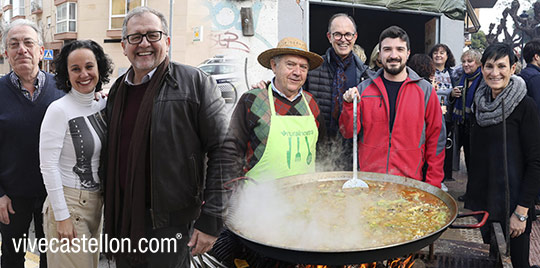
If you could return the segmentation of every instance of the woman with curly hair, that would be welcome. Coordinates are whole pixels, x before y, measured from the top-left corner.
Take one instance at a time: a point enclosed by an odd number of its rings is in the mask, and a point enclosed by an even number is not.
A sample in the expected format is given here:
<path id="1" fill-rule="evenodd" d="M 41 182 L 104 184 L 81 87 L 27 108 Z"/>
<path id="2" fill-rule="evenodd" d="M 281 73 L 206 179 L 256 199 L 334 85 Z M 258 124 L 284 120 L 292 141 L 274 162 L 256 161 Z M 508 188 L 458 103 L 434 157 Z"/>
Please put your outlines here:
<path id="1" fill-rule="evenodd" d="M 443 44 L 434 45 L 429 53 L 432 58 L 436 69 L 435 76 L 435 87 L 440 101 L 444 106 L 448 107 L 448 97 L 454 86 L 453 75 L 453 66 L 455 66 L 455 59 L 451 51 L 447 45 Z M 448 145 L 445 152 L 444 173 L 444 181 L 453 181 L 452 175 L 453 159 L 453 149 Z M 450 113 L 444 114 L 446 125 L 447 139 L 454 140 L 453 133 L 454 131 Z"/>
<path id="2" fill-rule="evenodd" d="M 48 267 L 83 267 L 94 268 L 98 266 L 99 258 L 99 250 L 91 247 L 88 239 L 98 238 L 101 232 L 102 198 L 98 170 L 100 166 L 100 153 L 106 132 L 106 126 L 102 114 L 107 100 L 101 97 L 95 100 L 95 92 L 102 90 L 102 85 L 109 82 L 109 76 L 112 72 L 112 64 L 100 45 L 90 40 L 77 40 L 64 46 L 54 62 L 56 67 L 56 82 L 57 88 L 66 92 L 65 96 L 52 103 L 47 110 L 42 123 L 40 137 L 40 166 L 48 196 L 44 204 L 44 232 L 52 247 L 65 248 L 60 246 L 68 242 L 72 250 L 60 250 L 55 253 L 47 251 Z M 75 250 L 77 246 L 87 248 L 85 252 Z M 54 245 L 54 238 L 61 242 Z"/>
<path id="3" fill-rule="evenodd" d="M 435 73 L 435 67 L 433 61 L 428 55 L 424 54 L 414 54 L 414 55 L 410 57 L 407 63 L 407 67 L 408 66 L 416 72 L 419 76 L 423 78 L 427 81 L 431 83 L 433 81 Z"/>
<path id="4" fill-rule="evenodd" d="M 429 53 L 433 60 L 436 70 L 435 77 L 438 88 L 437 94 L 442 97 L 446 100 L 451 91 L 453 87 L 454 81 L 452 80 L 453 74 L 453 68 L 455 65 L 455 59 L 450 49 L 447 45 L 443 44 L 438 44 L 433 47 Z"/>

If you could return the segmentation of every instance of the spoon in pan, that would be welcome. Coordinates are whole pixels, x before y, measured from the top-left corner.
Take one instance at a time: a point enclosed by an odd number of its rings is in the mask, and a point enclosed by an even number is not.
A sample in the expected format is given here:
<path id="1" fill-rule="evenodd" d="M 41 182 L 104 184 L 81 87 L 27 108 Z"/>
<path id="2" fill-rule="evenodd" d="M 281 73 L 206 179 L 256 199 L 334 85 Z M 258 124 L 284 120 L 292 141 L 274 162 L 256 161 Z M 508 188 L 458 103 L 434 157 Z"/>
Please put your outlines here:
<path id="1" fill-rule="evenodd" d="M 358 145 L 357 118 L 358 117 L 357 112 L 358 97 L 355 95 L 353 98 L 353 178 L 346 181 L 343 186 L 342 189 L 355 188 L 369 188 L 368 184 L 364 181 L 358 178 Z"/>

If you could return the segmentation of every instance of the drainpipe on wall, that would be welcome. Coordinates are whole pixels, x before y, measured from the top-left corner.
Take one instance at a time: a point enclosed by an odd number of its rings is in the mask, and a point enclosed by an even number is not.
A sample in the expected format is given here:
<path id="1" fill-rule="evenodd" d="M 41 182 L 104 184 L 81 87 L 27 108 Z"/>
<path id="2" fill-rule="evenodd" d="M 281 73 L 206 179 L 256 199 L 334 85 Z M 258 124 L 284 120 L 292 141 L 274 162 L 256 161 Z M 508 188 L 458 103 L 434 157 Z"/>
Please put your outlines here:
<path id="1" fill-rule="evenodd" d="M 169 56 L 169 60 L 173 61 L 172 60 L 172 43 L 173 45 L 172 39 L 173 31 L 172 27 L 173 23 L 173 8 L 174 0 L 170 0 L 170 8 L 169 17 L 170 15 L 169 24 L 169 36 L 171 39 L 168 56 Z"/>

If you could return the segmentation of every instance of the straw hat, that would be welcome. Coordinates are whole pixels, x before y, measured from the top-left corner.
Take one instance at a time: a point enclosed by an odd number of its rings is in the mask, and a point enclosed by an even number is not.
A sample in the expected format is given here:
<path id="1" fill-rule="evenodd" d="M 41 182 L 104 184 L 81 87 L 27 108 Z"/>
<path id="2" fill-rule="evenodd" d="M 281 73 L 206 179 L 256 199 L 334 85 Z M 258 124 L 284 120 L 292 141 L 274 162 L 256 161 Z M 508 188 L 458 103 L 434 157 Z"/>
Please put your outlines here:
<path id="1" fill-rule="evenodd" d="M 287 37 L 280 40 L 276 48 L 269 49 L 261 53 L 258 57 L 258 62 L 263 66 L 267 68 L 271 69 L 270 60 L 274 57 L 280 55 L 296 55 L 304 57 L 308 60 L 309 64 L 309 70 L 313 70 L 321 65 L 324 59 L 320 56 L 307 50 L 307 45 L 302 40 L 295 38 L 291 37 Z"/>

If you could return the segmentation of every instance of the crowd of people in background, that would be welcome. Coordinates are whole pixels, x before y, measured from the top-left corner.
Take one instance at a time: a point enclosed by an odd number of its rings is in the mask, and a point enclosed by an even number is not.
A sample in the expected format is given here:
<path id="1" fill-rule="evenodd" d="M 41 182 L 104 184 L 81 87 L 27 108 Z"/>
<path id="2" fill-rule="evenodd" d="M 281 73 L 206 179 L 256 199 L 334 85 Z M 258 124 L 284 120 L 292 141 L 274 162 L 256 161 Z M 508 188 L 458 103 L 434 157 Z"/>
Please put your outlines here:
<path id="1" fill-rule="evenodd" d="M 241 176 L 249 176 L 256 180 L 269 180 L 292 175 L 331 170 L 352 170 L 352 136 L 358 136 L 358 170 L 404 176 L 425 182 L 447 191 L 444 182 L 452 181 L 453 161 L 463 148 L 467 179 L 466 193 L 458 198 L 468 209 L 489 211 L 488 223 L 481 229 L 484 241 L 489 244 L 492 221 L 508 226 L 513 267 L 529 267 L 529 249 L 532 221 L 536 218 L 535 205 L 540 192 L 540 40 L 532 40 L 522 49 L 526 66 L 517 77 L 518 59 L 508 44 L 494 43 L 481 52 L 472 48 L 462 53 L 459 67 L 448 45 L 436 43 L 427 54 L 412 54 L 407 32 L 396 25 L 382 31 L 369 59 L 356 43 L 359 36 L 354 18 L 341 12 L 330 17 L 326 35 L 330 46 L 322 57 L 309 51 L 304 41 L 291 37 L 283 38 L 276 47 L 261 52 L 258 62 L 275 73 L 271 81 L 260 83 L 240 98 L 229 125 L 224 103 L 214 79 L 196 68 L 175 62 L 167 56 L 170 40 L 166 19 L 160 12 L 145 6 L 129 11 L 124 20 L 121 46 L 132 67 L 114 82 L 108 96 L 100 92 L 112 73 L 113 64 L 100 45 L 90 40 L 79 40 L 65 44 L 55 61 L 55 77 L 38 69 L 44 52 L 40 29 L 28 20 L 16 20 L 5 28 L 2 40 L 12 72 L 0 79 L 0 196 L 1 267 L 24 268 L 24 251 L 16 251 L 12 240 L 25 238 L 33 219 L 37 237 L 73 240 L 78 237 L 98 237 L 103 232 L 111 238 L 177 238 L 180 246 L 176 252 L 107 254 L 116 261 L 116 267 L 189 267 L 190 255 L 208 252 L 218 238 L 228 240 L 222 219 L 229 191 L 223 183 Z M 41 253 L 40 267 L 98 267 L 99 253 L 48 253 Z M 358 102 L 357 133 L 353 127 L 354 99 Z"/>

